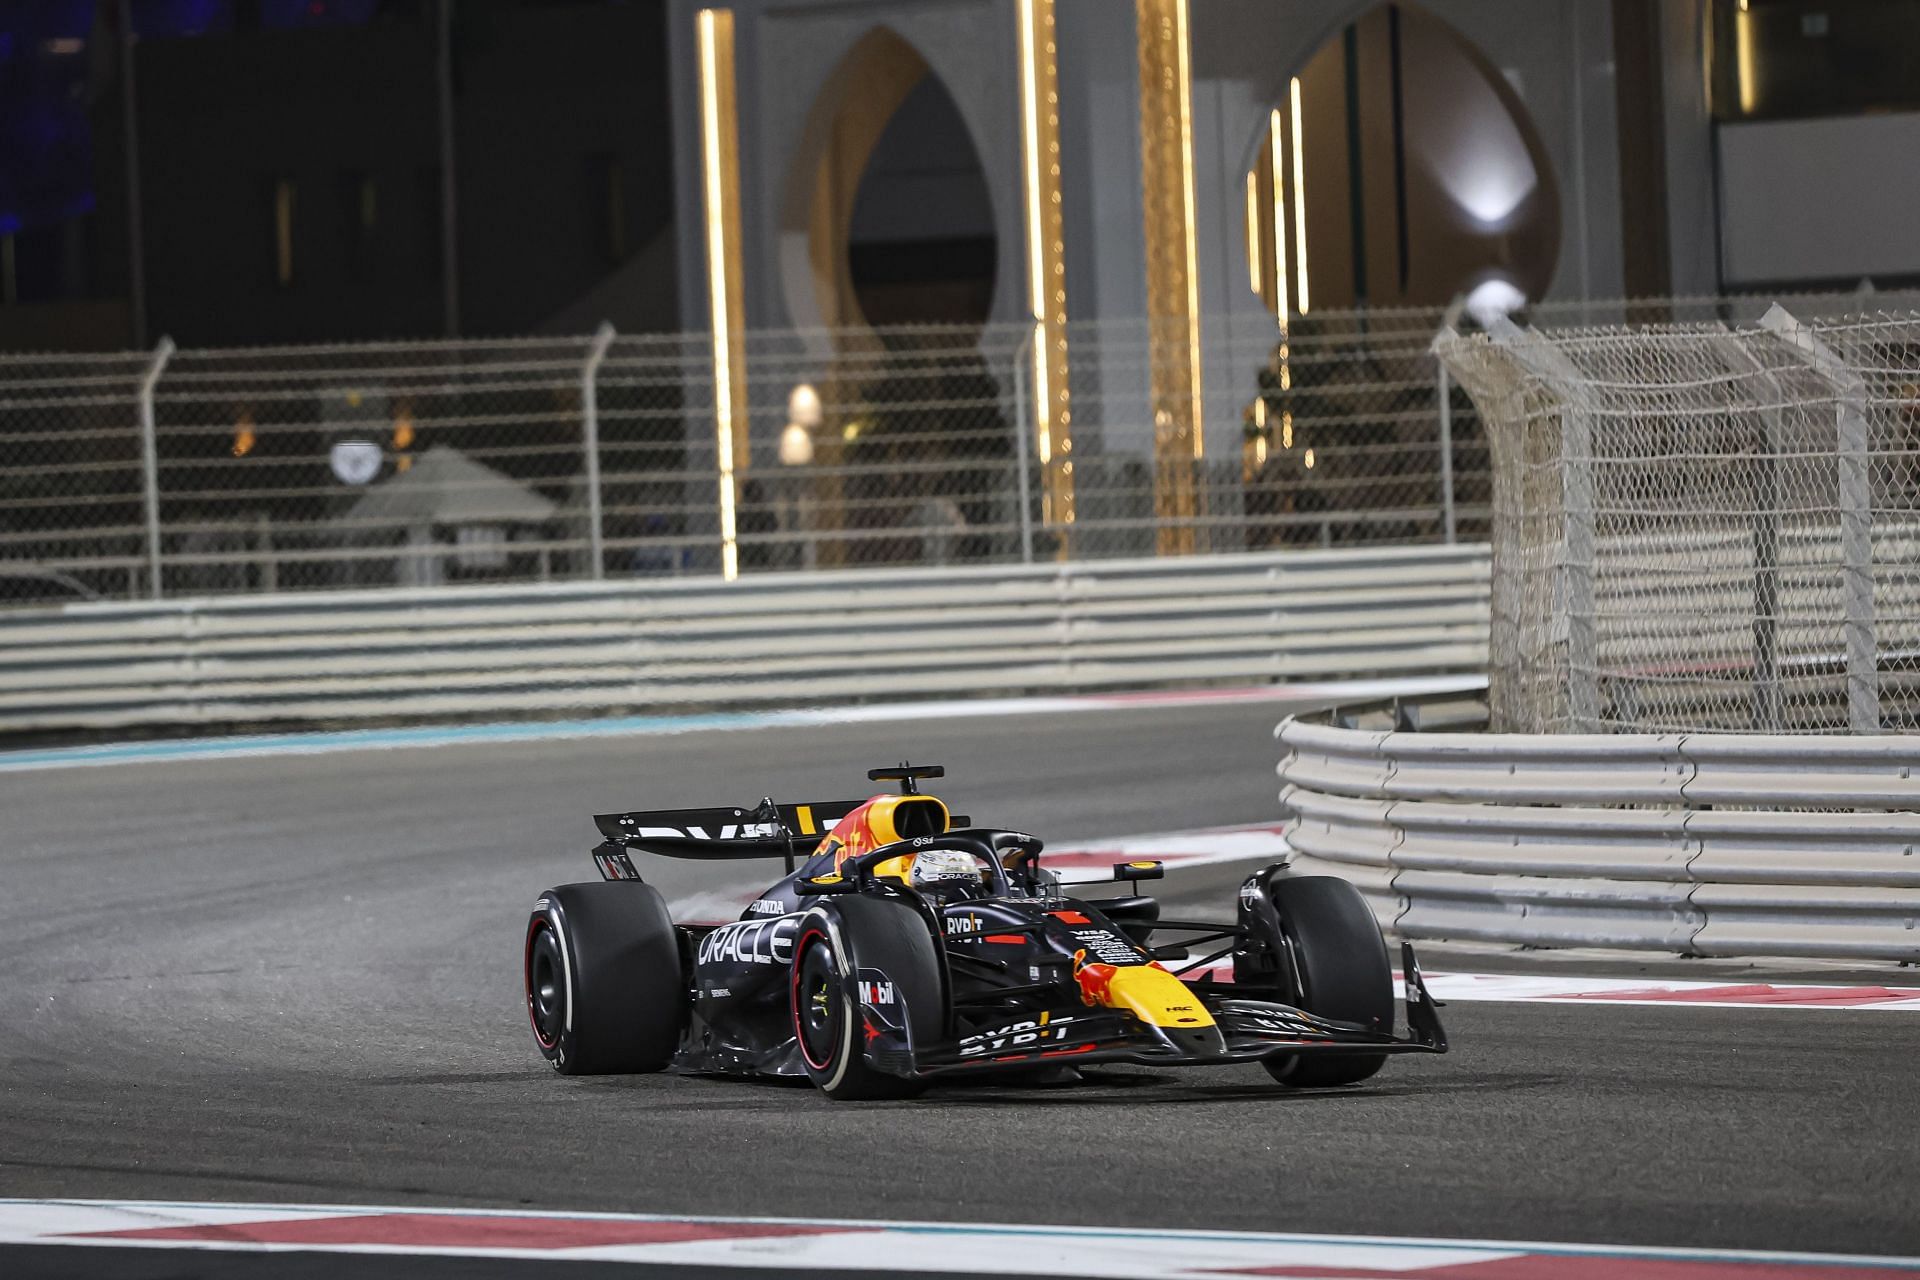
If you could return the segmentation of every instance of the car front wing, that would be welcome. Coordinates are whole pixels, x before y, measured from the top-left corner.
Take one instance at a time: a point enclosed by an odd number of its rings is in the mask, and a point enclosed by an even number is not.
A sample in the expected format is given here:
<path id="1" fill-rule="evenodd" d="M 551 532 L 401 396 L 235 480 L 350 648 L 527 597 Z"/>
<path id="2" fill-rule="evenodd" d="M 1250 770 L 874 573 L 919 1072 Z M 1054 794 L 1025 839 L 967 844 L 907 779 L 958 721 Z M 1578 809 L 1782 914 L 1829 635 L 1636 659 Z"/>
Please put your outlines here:
<path id="1" fill-rule="evenodd" d="M 1281 1001 L 1274 992 L 1203 980 L 1189 984 L 1215 1020 L 1218 1036 L 1153 1028 L 1126 1012 L 1068 1004 L 1007 1015 L 1005 1022 L 947 1043 L 929 1045 L 908 1055 L 893 1055 L 886 1068 L 923 1078 L 965 1074 L 991 1068 L 1017 1068 L 1121 1062 L 1148 1065 L 1223 1065 L 1297 1054 L 1387 1054 L 1448 1052 L 1447 1037 L 1410 945 L 1402 943 L 1407 1034 L 1400 1038 L 1355 1024 L 1322 1018 Z"/>

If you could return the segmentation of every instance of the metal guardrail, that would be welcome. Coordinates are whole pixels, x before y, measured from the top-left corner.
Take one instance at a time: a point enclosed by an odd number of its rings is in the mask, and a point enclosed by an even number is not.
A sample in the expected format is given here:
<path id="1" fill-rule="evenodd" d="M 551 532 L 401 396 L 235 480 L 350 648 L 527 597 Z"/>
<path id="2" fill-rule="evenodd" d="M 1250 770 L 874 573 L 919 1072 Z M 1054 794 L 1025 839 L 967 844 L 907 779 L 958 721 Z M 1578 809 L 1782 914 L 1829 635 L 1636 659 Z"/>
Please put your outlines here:
<path id="1" fill-rule="evenodd" d="M 1903 736 L 1535 735 L 1419 731 L 1345 726 L 1368 718 L 1335 713 L 1327 724 L 1289 717 L 1275 731 L 1285 751 L 1278 769 L 1297 866 L 1354 880 L 1385 924 L 1406 937 L 1655 950 L 1702 956 L 1769 955 L 1920 962 L 1920 738 Z"/>
<path id="2" fill-rule="evenodd" d="M 1160 686 L 1183 683 L 1475 671 L 1485 666 L 1489 562 L 1485 546 L 1465 545 L 934 570 L 767 574 L 727 584 L 716 579 L 214 598 L 145 604 L 89 604 L 0 615 L 0 732 L 599 712 L 726 705 L 800 704 L 871 698 Z"/>

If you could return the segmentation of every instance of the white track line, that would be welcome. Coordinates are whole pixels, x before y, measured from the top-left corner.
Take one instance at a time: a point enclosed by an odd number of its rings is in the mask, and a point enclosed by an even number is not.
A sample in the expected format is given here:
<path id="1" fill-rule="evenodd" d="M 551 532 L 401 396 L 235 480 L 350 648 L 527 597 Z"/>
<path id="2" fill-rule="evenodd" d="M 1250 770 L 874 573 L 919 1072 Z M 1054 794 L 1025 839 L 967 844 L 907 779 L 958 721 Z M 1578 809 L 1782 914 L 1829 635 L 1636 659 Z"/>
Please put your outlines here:
<path id="1" fill-rule="evenodd" d="M 190 761 L 287 754 L 307 754 L 614 737 L 656 736 L 691 732 L 1103 711 L 1151 707 L 1356 699 L 1452 692 L 1468 693 L 1485 688 L 1485 676 L 1424 676 L 1373 680 L 1333 681 L 1251 687 L 1017 698 L 991 698 L 853 705 L 758 712 L 664 715 L 549 722 L 518 722 L 165 740 L 0 752 L 0 772 L 166 761 Z"/>
<path id="2" fill-rule="evenodd" d="M 1429 971 L 1423 963 L 1422 974 L 1435 999 L 1444 1003 L 1518 1003 L 1702 1007 L 1713 1008 L 1920 1012 L 1920 988 L 1841 984 L 1827 985 L 1659 980 L 1640 978 L 1564 977 L 1538 975 Z M 1210 970 L 1223 980 L 1231 980 L 1230 964 L 1221 963 L 1181 975 L 1192 978 Z"/>
<path id="3" fill-rule="evenodd" d="M 1151 1280 L 1248 1275 L 1310 1277 L 1329 1273 L 1434 1280 L 1496 1275 L 1514 1280 L 1670 1279 L 1684 1270 L 1721 1280 L 1862 1280 L 1920 1275 L 1920 1258 L 1264 1233 L 809 1219 L 687 1217 L 402 1208 L 289 1206 L 100 1201 L 0 1200 L 0 1245 L 74 1245 L 264 1252 L 301 1251 L 611 1261 L 662 1265 L 974 1274 L 1041 1273 Z"/>

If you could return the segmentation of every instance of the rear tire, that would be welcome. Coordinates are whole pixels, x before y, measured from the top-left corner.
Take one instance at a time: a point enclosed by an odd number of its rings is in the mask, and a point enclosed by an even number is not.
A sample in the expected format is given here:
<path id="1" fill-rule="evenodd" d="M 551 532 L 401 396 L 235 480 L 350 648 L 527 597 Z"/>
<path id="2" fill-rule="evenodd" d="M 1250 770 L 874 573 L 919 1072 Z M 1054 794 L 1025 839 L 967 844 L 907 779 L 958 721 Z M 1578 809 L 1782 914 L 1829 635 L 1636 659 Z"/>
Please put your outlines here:
<path id="1" fill-rule="evenodd" d="M 919 1095 L 926 1083 L 880 1071 L 867 1061 L 856 975 L 861 968 L 882 971 L 891 982 L 914 1045 L 932 1044 L 939 1035 L 944 1009 L 944 993 L 934 941 L 921 917 L 909 906 L 884 899 L 849 895 L 808 913 L 798 929 L 791 980 L 793 1025 L 802 1062 L 811 1081 L 835 1101 L 900 1099 Z"/>
<path id="2" fill-rule="evenodd" d="M 668 1065 L 676 1051 L 689 1007 L 678 938 L 659 891 L 641 881 L 572 884 L 548 890 L 539 899 L 529 921 L 524 954 L 524 976 L 528 1011 L 537 1047 L 556 1071 L 568 1075 L 656 1072 Z"/>
<path id="3" fill-rule="evenodd" d="M 1359 891 L 1346 880 L 1329 876 L 1298 877 L 1274 876 L 1265 886 L 1292 954 L 1298 982 L 1297 1007 L 1321 1017 L 1357 1024 L 1388 1035 L 1394 1031 L 1395 998 L 1390 960 L 1379 925 Z M 1277 1081 L 1295 1087 L 1331 1087 L 1362 1082 L 1382 1069 L 1387 1054 L 1292 1054 L 1264 1060 L 1263 1064 Z"/>

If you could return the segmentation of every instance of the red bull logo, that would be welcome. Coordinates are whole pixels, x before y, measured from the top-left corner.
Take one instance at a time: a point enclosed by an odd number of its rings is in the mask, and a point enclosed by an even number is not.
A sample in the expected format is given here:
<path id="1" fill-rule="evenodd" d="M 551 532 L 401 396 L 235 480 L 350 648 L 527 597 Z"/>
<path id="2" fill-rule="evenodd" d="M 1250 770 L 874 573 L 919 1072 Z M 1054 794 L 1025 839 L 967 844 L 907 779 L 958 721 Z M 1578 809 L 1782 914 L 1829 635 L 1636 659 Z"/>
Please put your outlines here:
<path id="1" fill-rule="evenodd" d="M 1073 959 L 1073 976 L 1079 988 L 1083 1003 L 1096 1007 L 1105 1007 L 1111 1004 L 1111 983 L 1118 969 L 1112 964 L 1086 961 L 1087 951 L 1083 949 L 1075 952 Z"/>

